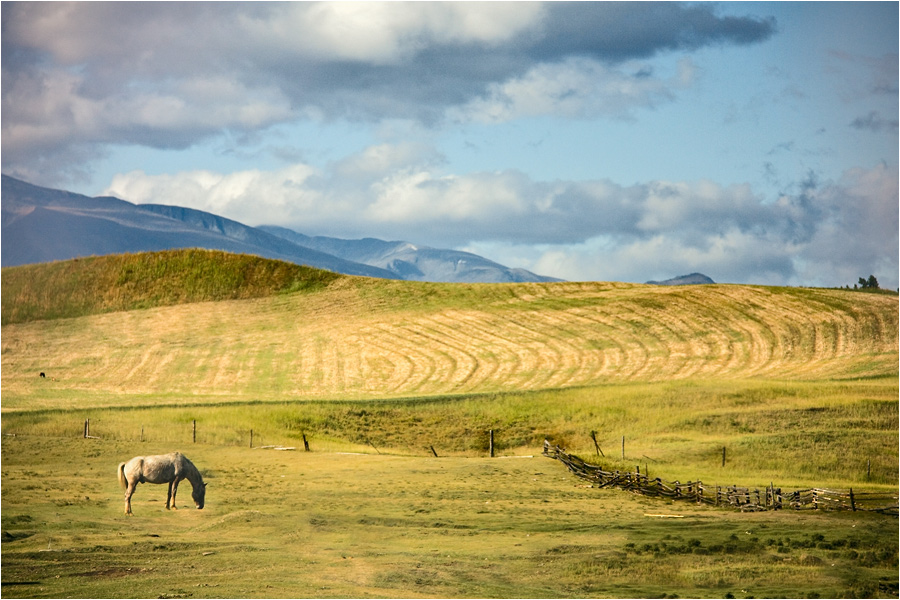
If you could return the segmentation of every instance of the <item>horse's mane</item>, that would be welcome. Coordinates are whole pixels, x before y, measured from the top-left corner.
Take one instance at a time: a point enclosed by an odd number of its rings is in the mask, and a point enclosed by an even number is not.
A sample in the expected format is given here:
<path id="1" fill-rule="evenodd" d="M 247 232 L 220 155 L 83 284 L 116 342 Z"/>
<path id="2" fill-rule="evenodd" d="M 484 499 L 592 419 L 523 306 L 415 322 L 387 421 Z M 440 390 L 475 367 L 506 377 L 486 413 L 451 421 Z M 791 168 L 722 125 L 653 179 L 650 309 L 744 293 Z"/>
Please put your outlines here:
<path id="1" fill-rule="evenodd" d="M 194 484 L 196 478 L 197 483 L 202 483 L 203 481 L 202 476 L 199 470 L 188 458 L 183 455 L 180 455 L 183 461 L 183 465 L 185 468 L 185 474 L 188 479 Z"/>

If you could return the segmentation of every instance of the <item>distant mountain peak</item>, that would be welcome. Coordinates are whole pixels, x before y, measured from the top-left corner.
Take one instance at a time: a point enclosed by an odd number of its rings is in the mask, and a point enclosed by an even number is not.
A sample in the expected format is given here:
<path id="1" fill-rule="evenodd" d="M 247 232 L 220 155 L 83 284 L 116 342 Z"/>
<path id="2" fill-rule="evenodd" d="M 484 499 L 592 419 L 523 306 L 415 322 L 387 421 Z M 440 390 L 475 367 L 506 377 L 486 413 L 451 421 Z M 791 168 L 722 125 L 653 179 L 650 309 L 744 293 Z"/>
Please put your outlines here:
<path id="1" fill-rule="evenodd" d="M 661 281 L 648 281 L 647 284 L 656 285 L 688 285 L 709 284 L 713 284 L 716 282 L 704 274 L 698 273 L 693 273 L 688 275 L 684 275 Z"/>
<path id="2" fill-rule="evenodd" d="M 421 246 L 405 241 L 386 241 L 370 238 L 359 240 L 350 240 L 328 237 L 310 237 L 287 228 L 275 226 L 261 226 L 257 228 L 283 238 L 298 245 L 334 255 L 344 259 L 391 271 L 399 279 L 438 282 L 481 282 L 485 283 L 540 282 L 560 281 L 559 279 L 538 275 L 524 269 L 510 268 L 475 254 L 461 251 Z"/>

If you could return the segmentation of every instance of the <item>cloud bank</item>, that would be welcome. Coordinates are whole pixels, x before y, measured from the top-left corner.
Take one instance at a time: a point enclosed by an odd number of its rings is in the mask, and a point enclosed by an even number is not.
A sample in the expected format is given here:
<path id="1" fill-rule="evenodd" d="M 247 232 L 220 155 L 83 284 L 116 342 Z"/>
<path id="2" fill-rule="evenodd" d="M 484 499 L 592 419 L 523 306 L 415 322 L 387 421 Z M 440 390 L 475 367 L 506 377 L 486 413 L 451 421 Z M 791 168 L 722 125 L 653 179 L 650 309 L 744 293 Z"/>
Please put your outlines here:
<path id="1" fill-rule="evenodd" d="M 898 244 L 898 169 L 881 163 L 869 169 L 849 169 L 838 181 L 820 182 L 812 178 L 798 184 L 797 191 L 768 202 L 745 184 L 725 186 L 709 181 L 659 181 L 625 187 L 608 180 L 538 182 L 515 170 L 447 176 L 415 161 L 419 147 L 378 145 L 323 171 L 301 164 L 275 171 L 249 171 L 226 174 L 195 171 L 157 177 L 137 172 L 117 176 L 106 193 L 133 201 L 182 205 L 223 214 L 252 225 L 278 223 L 301 231 L 327 235 L 372 236 L 440 247 L 460 247 L 538 272 L 569 279 L 642 281 L 672 277 L 687 265 L 720 281 L 834 286 L 854 283 L 861 276 L 881 272 L 884 286 L 896 286 L 897 256 L 883 253 Z M 869 267 L 868 273 L 858 272 L 861 264 Z"/>
<path id="2" fill-rule="evenodd" d="M 41 181 L 70 175 L 112 144 L 137 144 L 160 148 L 184 148 L 225 131 L 248 132 L 305 118 L 377 121 L 396 117 L 433 124 L 444 120 L 487 121 L 539 114 L 626 114 L 630 107 L 662 102 L 691 76 L 686 62 L 679 76 L 662 80 L 636 62 L 662 52 L 695 49 L 710 45 L 755 43 L 774 34 L 773 20 L 716 16 L 713 6 L 666 3 L 309 3 L 125 3 L 12 3 L 2 4 L 2 146 L 5 172 Z"/>

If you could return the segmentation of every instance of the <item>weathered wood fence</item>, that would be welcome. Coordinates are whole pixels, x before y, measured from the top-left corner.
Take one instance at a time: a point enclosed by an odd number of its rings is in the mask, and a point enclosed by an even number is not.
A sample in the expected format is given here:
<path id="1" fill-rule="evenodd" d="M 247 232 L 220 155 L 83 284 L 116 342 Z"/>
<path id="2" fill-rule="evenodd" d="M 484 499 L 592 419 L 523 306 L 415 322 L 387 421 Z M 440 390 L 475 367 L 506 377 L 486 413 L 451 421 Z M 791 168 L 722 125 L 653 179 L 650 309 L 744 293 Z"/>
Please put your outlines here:
<path id="1" fill-rule="evenodd" d="M 789 509 L 872 511 L 896 516 L 898 512 L 898 496 L 885 493 L 848 492 L 817 488 L 802 490 L 786 491 L 771 485 L 762 490 L 731 486 L 707 485 L 701 481 L 669 482 L 656 478 L 652 479 L 638 471 L 605 471 L 599 466 L 590 464 L 545 440 L 543 455 L 560 461 L 576 476 L 589 481 L 600 488 L 613 487 L 643 495 L 668 498 L 709 505 L 734 507 L 744 511 L 757 511 Z"/>

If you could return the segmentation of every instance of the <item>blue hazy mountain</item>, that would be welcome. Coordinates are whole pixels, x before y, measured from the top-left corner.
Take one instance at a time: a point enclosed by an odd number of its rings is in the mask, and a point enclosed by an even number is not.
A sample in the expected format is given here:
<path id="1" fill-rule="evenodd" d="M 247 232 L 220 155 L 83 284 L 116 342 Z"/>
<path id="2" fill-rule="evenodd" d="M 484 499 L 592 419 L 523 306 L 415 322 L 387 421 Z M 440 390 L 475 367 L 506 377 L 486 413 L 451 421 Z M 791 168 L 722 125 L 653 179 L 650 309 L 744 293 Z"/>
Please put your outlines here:
<path id="1" fill-rule="evenodd" d="M 0 264 L 7 266 L 63 260 L 80 257 L 195 247 L 256 255 L 330 270 L 347 274 L 387 278 L 397 278 L 388 271 L 349 261 L 292 244 L 283 239 L 222 217 L 190 209 L 152 205 L 137 205 L 112 197 L 91 197 L 32 185 L 4 175 L 0 192 L 0 207 L 2 211 L 2 244 Z"/>
<path id="2" fill-rule="evenodd" d="M 680 276 L 662 281 L 648 281 L 647 284 L 662 285 L 685 285 L 708 284 L 713 284 L 716 282 L 707 276 L 700 273 L 692 273 L 692 274 Z"/>
<path id="3" fill-rule="evenodd" d="M 387 241 L 371 238 L 352 240 L 328 237 L 311 237 L 286 228 L 274 226 L 259 226 L 261 230 L 277 235 L 298 245 L 337 256 L 344 259 L 388 270 L 398 278 L 408 280 L 454 282 L 540 282 L 561 280 L 534 274 L 527 270 L 507 267 L 472 253 L 421 246 L 402 241 Z"/>
<path id="4" fill-rule="evenodd" d="M 416 248 L 410 244 L 377 240 L 340 240 L 333 238 L 312 238 L 293 231 L 275 227 L 252 227 L 204 211 L 161 204 L 135 204 L 113 197 L 90 197 L 61 190 L 39 187 L 3 174 L 0 201 L 2 224 L 0 264 L 7 266 L 54 261 L 89 256 L 196 247 L 262 256 L 353 275 L 397 279 L 472 282 L 553 281 L 521 269 L 511 269 L 470 253 L 430 248 Z"/>

